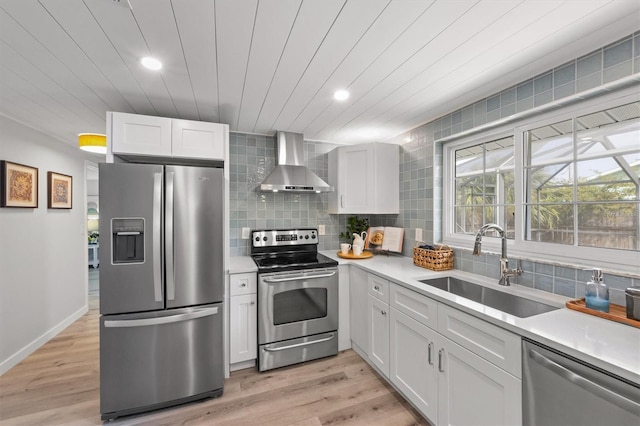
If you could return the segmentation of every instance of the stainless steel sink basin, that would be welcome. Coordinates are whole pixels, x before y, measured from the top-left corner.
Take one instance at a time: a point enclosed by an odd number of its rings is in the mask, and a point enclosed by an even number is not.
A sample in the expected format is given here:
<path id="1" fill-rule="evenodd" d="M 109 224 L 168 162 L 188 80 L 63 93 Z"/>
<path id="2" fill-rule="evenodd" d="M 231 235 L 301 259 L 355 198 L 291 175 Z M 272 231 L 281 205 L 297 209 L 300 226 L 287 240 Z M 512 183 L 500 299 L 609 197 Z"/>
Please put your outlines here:
<path id="1" fill-rule="evenodd" d="M 560 308 L 499 291 L 476 284 L 451 277 L 444 277 L 435 279 L 419 280 L 421 282 L 462 297 L 521 318 L 524 318 L 555 310 Z"/>

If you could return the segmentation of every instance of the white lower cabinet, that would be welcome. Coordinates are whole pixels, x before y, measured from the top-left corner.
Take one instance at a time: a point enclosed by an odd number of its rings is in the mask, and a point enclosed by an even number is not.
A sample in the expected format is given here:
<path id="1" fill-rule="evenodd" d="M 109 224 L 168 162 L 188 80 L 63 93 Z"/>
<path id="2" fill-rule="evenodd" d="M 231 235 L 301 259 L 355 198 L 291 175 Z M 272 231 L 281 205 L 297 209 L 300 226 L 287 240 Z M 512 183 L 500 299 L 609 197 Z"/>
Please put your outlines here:
<path id="1" fill-rule="evenodd" d="M 254 360 L 257 358 L 257 278 L 255 273 L 247 273 L 243 274 L 230 274 L 229 322 L 229 363 L 231 365 Z"/>
<path id="2" fill-rule="evenodd" d="M 515 377 L 466 349 L 444 337 L 440 336 L 438 354 L 439 361 L 438 370 L 438 405 L 437 424 L 442 425 L 518 425 L 522 424 L 521 396 L 521 380 Z"/>
<path id="3" fill-rule="evenodd" d="M 351 265 L 349 273 L 349 301 L 350 307 L 349 311 L 350 317 L 350 334 L 352 345 L 365 354 L 369 353 L 369 343 L 367 321 L 368 279 L 369 274 L 365 271 Z"/>
<path id="4" fill-rule="evenodd" d="M 384 375 L 427 419 L 438 425 L 522 425 L 522 394 L 521 369 L 516 364 L 520 358 L 520 338 L 512 333 L 415 292 L 388 281 L 390 291 L 381 293 L 370 285 L 367 293 L 362 291 L 363 284 L 379 278 L 357 268 L 350 274 L 351 322 L 351 339 L 355 344 L 359 338 L 358 330 L 364 317 L 367 327 L 366 360 Z M 366 297 L 366 316 L 362 312 L 362 297 Z"/>
<path id="5" fill-rule="evenodd" d="M 369 294 L 368 299 L 367 317 L 368 323 L 369 350 L 368 355 L 371 362 L 387 377 L 389 376 L 389 305 Z"/>
<path id="6" fill-rule="evenodd" d="M 230 362 L 233 363 L 241 362 L 255 359 L 257 355 L 257 319 L 257 294 L 249 294 L 247 295 L 230 297 L 230 310 L 231 318 L 230 322 L 232 326 L 230 336 Z"/>
<path id="7" fill-rule="evenodd" d="M 434 331 L 394 308 L 391 308 L 390 319 L 390 368 L 389 377 L 392 383 L 427 417 L 433 420 L 437 419 L 438 388 L 437 383 L 436 352 L 438 334 Z"/>

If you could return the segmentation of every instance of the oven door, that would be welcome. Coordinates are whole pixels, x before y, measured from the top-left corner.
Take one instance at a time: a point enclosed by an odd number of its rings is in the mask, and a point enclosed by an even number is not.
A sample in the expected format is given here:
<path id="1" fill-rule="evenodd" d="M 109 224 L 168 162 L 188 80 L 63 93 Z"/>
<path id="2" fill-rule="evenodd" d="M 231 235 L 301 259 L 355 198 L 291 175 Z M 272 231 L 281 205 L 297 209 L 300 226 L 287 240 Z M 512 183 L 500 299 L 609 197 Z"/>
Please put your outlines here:
<path id="1" fill-rule="evenodd" d="M 338 330 L 338 277 L 337 268 L 326 268 L 301 271 L 264 274 L 259 274 L 258 299 L 258 336 L 259 344 L 265 344 Z"/>

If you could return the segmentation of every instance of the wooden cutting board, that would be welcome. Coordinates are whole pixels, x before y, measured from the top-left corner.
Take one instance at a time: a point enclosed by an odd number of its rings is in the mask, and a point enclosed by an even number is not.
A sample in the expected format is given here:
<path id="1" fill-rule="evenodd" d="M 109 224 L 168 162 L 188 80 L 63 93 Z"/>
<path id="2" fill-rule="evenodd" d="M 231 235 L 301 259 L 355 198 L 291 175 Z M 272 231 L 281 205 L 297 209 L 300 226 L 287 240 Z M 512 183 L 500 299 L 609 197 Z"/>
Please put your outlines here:
<path id="1" fill-rule="evenodd" d="M 359 256 L 354 255 L 352 250 L 351 250 L 346 254 L 344 254 L 340 251 L 337 252 L 337 255 L 342 258 L 349 259 L 364 259 L 373 257 L 373 253 L 368 251 L 363 251 L 361 255 Z"/>
<path id="2" fill-rule="evenodd" d="M 586 303 L 584 298 L 581 299 L 573 300 L 566 302 L 567 308 L 603 318 L 613 321 L 622 323 L 640 328 L 640 321 L 627 318 L 626 315 L 626 308 L 623 306 L 614 304 L 610 304 L 610 309 L 608 313 L 591 309 L 586 307 Z"/>

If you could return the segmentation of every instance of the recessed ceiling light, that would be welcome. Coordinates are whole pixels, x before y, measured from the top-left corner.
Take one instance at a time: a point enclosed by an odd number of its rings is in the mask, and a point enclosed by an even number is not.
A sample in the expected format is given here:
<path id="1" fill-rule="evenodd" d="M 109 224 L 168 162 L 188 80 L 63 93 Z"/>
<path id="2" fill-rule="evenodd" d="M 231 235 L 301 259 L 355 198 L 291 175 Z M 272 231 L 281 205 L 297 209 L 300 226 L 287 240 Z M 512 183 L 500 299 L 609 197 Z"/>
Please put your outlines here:
<path id="1" fill-rule="evenodd" d="M 342 101 L 348 99 L 350 94 L 349 93 L 347 90 L 338 90 L 333 95 L 335 100 Z"/>
<path id="2" fill-rule="evenodd" d="M 160 70 L 162 67 L 162 63 L 158 60 L 154 58 L 150 57 L 143 57 L 141 60 L 141 64 L 147 68 L 151 70 Z"/>

